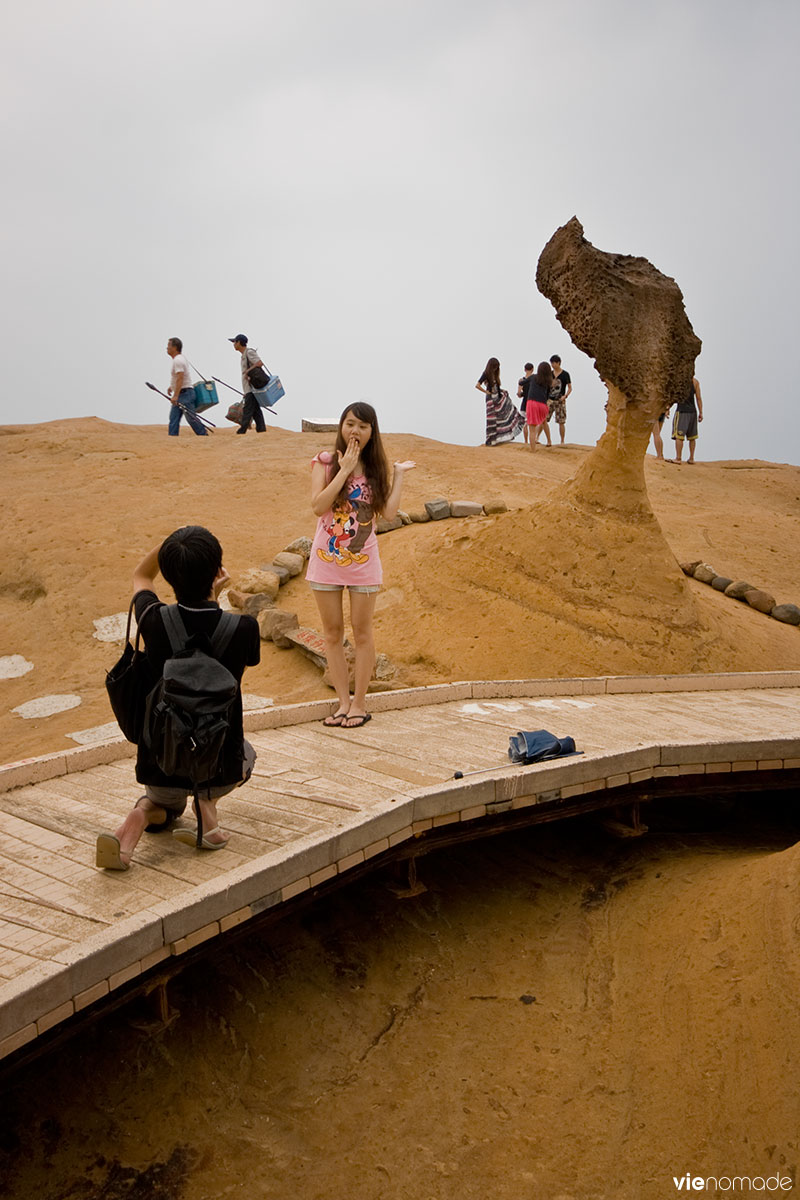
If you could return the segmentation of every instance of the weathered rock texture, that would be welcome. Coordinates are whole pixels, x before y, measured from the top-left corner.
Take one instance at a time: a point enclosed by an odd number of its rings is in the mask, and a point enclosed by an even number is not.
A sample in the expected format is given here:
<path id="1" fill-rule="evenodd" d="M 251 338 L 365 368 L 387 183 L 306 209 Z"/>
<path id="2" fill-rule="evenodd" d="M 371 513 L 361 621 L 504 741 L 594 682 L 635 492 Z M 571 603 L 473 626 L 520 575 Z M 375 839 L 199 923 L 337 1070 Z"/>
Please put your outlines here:
<path id="1" fill-rule="evenodd" d="M 555 233 L 540 255 L 536 277 L 538 289 L 553 303 L 559 320 L 579 348 L 595 359 L 595 366 L 609 393 L 606 433 L 566 489 L 574 497 L 631 512 L 651 512 L 644 483 L 643 460 L 653 424 L 667 404 L 688 393 L 701 343 L 690 326 L 678 285 L 643 258 L 600 251 L 584 238 L 582 225 L 575 216 Z"/>
<path id="2" fill-rule="evenodd" d="M 679 670 L 689 657 L 699 671 L 712 661 L 716 634 L 701 620 L 699 605 L 654 516 L 645 486 L 644 457 L 654 420 L 668 403 L 687 393 L 701 343 L 691 329 L 678 285 L 644 259 L 602 252 L 585 240 L 580 222 L 574 218 L 554 234 L 540 256 L 536 282 L 577 346 L 593 357 L 609 392 L 607 430 L 573 476 L 543 503 L 497 517 L 466 534 L 447 535 L 414 575 L 413 584 L 425 604 L 442 611 L 470 609 L 476 641 L 495 652 L 498 676 L 537 674 L 536 654 L 519 654 L 519 633 L 529 615 L 555 644 L 568 628 L 571 644 L 580 646 L 577 667 L 617 673 L 621 659 L 629 670 Z M 417 632 L 421 655 L 444 664 L 449 650 L 441 639 L 428 642 Z M 446 501 L 425 504 L 432 519 L 447 515 Z M 460 662 L 461 673 L 469 675 L 469 663 Z"/>

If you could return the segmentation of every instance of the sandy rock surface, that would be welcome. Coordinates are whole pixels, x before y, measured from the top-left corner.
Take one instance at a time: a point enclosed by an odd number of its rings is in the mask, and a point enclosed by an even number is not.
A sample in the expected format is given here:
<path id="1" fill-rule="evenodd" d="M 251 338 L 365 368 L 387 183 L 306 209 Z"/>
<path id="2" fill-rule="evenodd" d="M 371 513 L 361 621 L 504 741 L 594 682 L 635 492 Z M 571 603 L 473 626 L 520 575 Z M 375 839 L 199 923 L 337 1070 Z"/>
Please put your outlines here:
<path id="1" fill-rule="evenodd" d="M 408 475 L 402 505 L 418 513 L 432 496 L 474 496 L 477 501 L 503 499 L 510 511 L 489 516 L 411 524 L 379 539 L 386 585 L 376 604 L 376 646 L 398 667 L 398 686 L 467 678 L 513 678 L 662 671 L 800 668 L 800 632 L 684 576 L 668 555 L 656 574 L 643 570 L 642 551 L 650 526 L 630 518 L 620 541 L 620 524 L 601 513 L 581 516 L 580 538 L 565 522 L 548 542 L 548 557 L 535 553 L 535 522 L 547 519 L 546 503 L 587 459 L 587 447 L 530 453 L 521 442 L 493 448 L 450 446 L 405 434 L 386 437 L 389 460 L 415 458 L 419 467 Z M 237 439 L 232 427 L 205 439 L 168 439 L 163 428 L 119 425 L 88 418 L 1 429 L 3 517 L 0 539 L 0 654 L 21 656 L 35 666 L 21 677 L 0 679 L 0 745 L 4 762 L 74 746 L 75 712 L 24 720 L 10 710 L 47 693 L 80 695 L 82 726 L 102 725 L 111 719 L 103 681 L 122 646 L 96 641 L 94 621 L 127 608 L 133 568 L 147 550 L 180 524 L 206 522 L 220 538 L 233 580 L 275 557 L 298 537 L 314 535 L 308 463 L 315 451 L 332 445 L 328 435 L 294 433 L 273 427 L 265 438 Z M 800 468 L 752 461 L 703 463 L 701 438 L 695 470 L 677 472 L 647 456 L 645 476 L 653 511 L 675 561 L 706 561 L 733 579 L 751 579 L 782 604 L 800 601 L 800 556 L 796 553 Z M 330 697 L 317 668 L 301 654 L 263 643 L 261 665 L 245 673 L 245 689 L 285 702 Z M 288 581 L 275 597 L 277 607 L 297 614 L 302 627 L 320 628 L 315 602 L 301 575 Z M 676 580 L 686 582 L 681 622 L 670 615 Z M 245 494 L 253 520 L 243 519 L 239 496 Z"/>

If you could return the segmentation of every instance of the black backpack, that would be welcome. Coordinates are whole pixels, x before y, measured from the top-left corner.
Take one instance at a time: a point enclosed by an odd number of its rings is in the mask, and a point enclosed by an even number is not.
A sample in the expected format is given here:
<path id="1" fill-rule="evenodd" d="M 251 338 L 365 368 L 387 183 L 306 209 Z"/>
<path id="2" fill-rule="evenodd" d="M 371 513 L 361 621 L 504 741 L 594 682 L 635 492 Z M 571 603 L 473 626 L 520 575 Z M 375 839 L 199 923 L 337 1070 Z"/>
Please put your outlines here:
<path id="1" fill-rule="evenodd" d="M 199 790 L 209 788 L 220 767 L 223 747 L 230 724 L 230 713 L 238 692 L 238 681 L 219 660 L 227 648 L 238 625 L 238 616 L 222 612 L 210 641 L 202 635 L 189 637 L 176 605 L 162 607 L 161 613 L 173 654 L 165 661 L 162 677 L 149 694 L 146 701 L 142 736 L 160 771 L 169 776 L 190 779 L 194 792 L 194 806 L 197 817 L 197 846 L 202 843 L 202 822 L 198 800 Z"/>

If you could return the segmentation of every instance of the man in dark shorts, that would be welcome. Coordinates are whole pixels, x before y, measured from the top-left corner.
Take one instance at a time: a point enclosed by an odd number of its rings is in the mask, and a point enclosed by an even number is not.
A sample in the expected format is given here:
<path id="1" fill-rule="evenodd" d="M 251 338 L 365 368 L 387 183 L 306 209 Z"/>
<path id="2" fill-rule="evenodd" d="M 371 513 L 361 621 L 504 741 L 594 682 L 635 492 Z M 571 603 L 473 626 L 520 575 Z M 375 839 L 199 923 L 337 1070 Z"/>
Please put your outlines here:
<path id="1" fill-rule="evenodd" d="M 208 645 L 222 613 L 216 598 L 229 577 L 222 565 L 222 549 L 211 531 L 199 526 L 187 526 L 175 531 L 159 546 L 148 553 L 134 570 L 133 584 L 135 615 L 144 641 L 147 657 L 158 680 L 163 673 L 165 661 L 173 654 L 161 611 L 164 607 L 154 589 L 159 569 L 175 593 L 181 619 L 190 638 Z M 237 690 L 219 760 L 218 772 L 198 798 L 202 821 L 202 849 L 219 850 L 227 844 L 228 836 L 219 829 L 215 802 L 250 778 L 256 754 L 243 735 L 241 680 L 245 668 L 260 662 L 260 632 L 255 618 L 243 614 L 219 660 L 237 680 Z M 96 842 L 96 866 L 112 870 L 127 870 L 135 848 L 143 832 L 170 832 L 183 811 L 193 790 L 191 780 L 166 776 L 158 767 L 151 749 L 142 740 L 137 747 L 136 780 L 143 785 L 144 792 L 115 834 L 101 833 Z M 172 831 L 177 840 L 194 846 L 197 832 L 185 827 Z"/>
<path id="2" fill-rule="evenodd" d="M 550 392 L 549 402 L 550 414 L 548 421 L 554 416 L 559 427 L 561 445 L 565 445 L 566 405 L 566 401 L 572 390 L 571 378 L 568 372 L 564 371 L 561 366 L 561 359 L 559 355 L 553 355 L 550 359 L 550 363 L 553 370 L 554 382 Z"/>
<path id="3" fill-rule="evenodd" d="M 673 420 L 672 435 L 675 442 L 675 459 L 670 461 L 680 464 L 682 459 L 683 444 L 685 440 L 689 442 L 689 453 L 688 464 L 694 463 L 696 443 L 698 436 L 698 423 L 703 420 L 703 408 L 700 387 L 697 378 L 693 377 L 689 391 L 685 399 L 678 402 Z"/>

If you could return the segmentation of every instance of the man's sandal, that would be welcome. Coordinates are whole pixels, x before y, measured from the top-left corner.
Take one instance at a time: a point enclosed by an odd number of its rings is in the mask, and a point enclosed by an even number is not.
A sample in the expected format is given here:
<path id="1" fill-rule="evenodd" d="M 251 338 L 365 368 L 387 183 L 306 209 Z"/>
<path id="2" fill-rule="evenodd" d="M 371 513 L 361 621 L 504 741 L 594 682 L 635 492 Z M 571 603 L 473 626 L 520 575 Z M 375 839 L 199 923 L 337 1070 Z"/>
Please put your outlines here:
<path id="1" fill-rule="evenodd" d="M 197 835 L 196 830 L 192 830 L 188 828 L 173 829 L 172 835 L 174 839 L 182 844 L 193 847 L 197 847 Z M 228 839 L 221 842 L 209 841 L 209 835 L 219 832 L 219 826 L 215 826 L 214 828 L 209 830 L 203 835 L 200 848 L 211 851 L 215 851 L 220 850 L 226 847 L 228 843 Z"/>
<path id="2" fill-rule="evenodd" d="M 111 834 L 102 834 L 97 837 L 96 844 L 96 865 L 99 869 L 124 871 L 129 869 L 130 863 L 122 861 L 120 843 L 117 837 Z"/>

